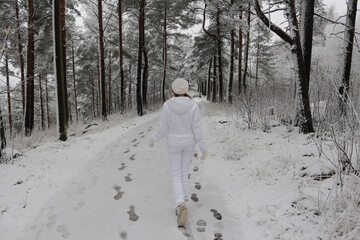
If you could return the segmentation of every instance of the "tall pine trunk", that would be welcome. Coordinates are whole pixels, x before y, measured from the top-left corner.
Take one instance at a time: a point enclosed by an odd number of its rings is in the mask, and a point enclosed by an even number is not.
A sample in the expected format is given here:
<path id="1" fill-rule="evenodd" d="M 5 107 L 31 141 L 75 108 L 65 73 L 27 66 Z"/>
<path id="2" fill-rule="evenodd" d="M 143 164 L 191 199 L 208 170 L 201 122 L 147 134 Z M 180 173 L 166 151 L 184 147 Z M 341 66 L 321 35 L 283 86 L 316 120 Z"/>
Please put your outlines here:
<path id="1" fill-rule="evenodd" d="M 69 111 L 68 107 L 69 105 L 69 101 L 67 91 L 67 74 L 66 55 L 66 20 L 65 22 L 66 14 L 66 8 L 65 1 L 67 0 L 58 0 L 61 1 L 61 20 L 62 34 L 62 38 L 63 50 L 62 48 L 63 54 L 63 63 L 64 69 L 63 67 L 64 75 L 63 73 L 64 79 L 64 83 L 66 94 L 66 100 L 65 98 L 66 103 L 65 107 L 66 113 L 67 113 L 65 117 L 67 118 L 66 121 L 68 125 L 69 119 Z"/>
<path id="2" fill-rule="evenodd" d="M 44 130 L 45 130 L 45 120 L 44 111 L 43 96 L 42 83 L 41 79 L 41 75 L 38 76 L 39 84 L 39 92 L 40 104 L 41 120 L 41 129 Z"/>
<path id="3" fill-rule="evenodd" d="M 139 116 L 143 115 L 141 89 L 141 83 L 142 63 L 142 59 L 144 44 L 144 27 L 145 7 L 145 0 L 140 0 L 139 17 L 139 40 L 138 45 L 139 43 L 138 50 L 138 56 L 137 73 L 136 92 L 137 112 Z"/>
<path id="4" fill-rule="evenodd" d="M 165 89 L 166 79 L 167 61 L 167 7 L 165 2 L 164 15 L 163 31 L 164 36 L 163 43 L 163 73 L 162 90 L 162 99 L 164 103 L 166 99 L 165 96 Z"/>
<path id="5" fill-rule="evenodd" d="M 49 104 L 48 89 L 48 82 L 47 77 L 46 75 L 45 82 L 45 86 L 46 96 L 45 100 L 46 102 L 47 118 L 48 128 L 50 128 L 50 119 Z"/>
<path id="6" fill-rule="evenodd" d="M 220 16 L 221 12 L 219 6 L 217 9 L 216 21 L 217 25 L 217 39 L 218 61 L 219 79 L 219 102 L 223 102 L 224 98 L 223 97 L 223 76 L 222 57 L 222 50 L 221 31 Z"/>
<path id="7" fill-rule="evenodd" d="M 108 77 L 109 81 L 108 86 L 109 84 L 108 93 L 108 114 L 111 115 L 112 107 L 112 96 L 111 92 L 112 90 L 111 86 L 112 82 L 111 75 L 111 50 L 109 53 L 109 61 L 108 72 L 109 76 Z"/>
<path id="8" fill-rule="evenodd" d="M 27 62 L 26 85 L 26 97 L 25 120 L 25 135 L 30 136 L 34 127 L 34 49 L 34 28 L 33 17 L 34 13 L 33 4 L 33 0 L 28 0 L 28 28 L 27 51 Z"/>
<path id="9" fill-rule="evenodd" d="M 21 89 L 22 103 L 23 111 L 23 115 L 25 112 L 25 80 L 24 67 L 23 50 L 21 34 L 20 24 L 19 11 L 18 0 L 15 0 L 15 6 L 17 25 L 17 29 L 18 43 L 18 47 L 20 66 L 20 71 Z"/>
<path id="10" fill-rule="evenodd" d="M 216 102 L 216 91 L 217 83 L 216 85 L 217 75 L 217 63 L 216 54 L 214 54 L 214 59 L 213 74 L 212 91 L 212 102 Z"/>
<path id="11" fill-rule="evenodd" d="M 243 59 L 242 55 L 243 51 L 243 34 L 241 26 L 239 28 L 239 49 L 238 66 L 238 93 L 240 97 L 242 90 L 242 63 Z M 241 12 L 242 7 L 240 7 L 240 22 L 242 19 L 242 10 Z"/>
<path id="12" fill-rule="evenodd" d="M 354 38 L 355 30 L 356 17 L 357 5 L 358 0 L 349 0 L 347 5 L 346 26 L 344 34 L 344 41 L 345 39 L 344 48 L 344 54 L 343 67 L 341 79 L 342 80 L 342 84 L 339 89 L 339 93 L 341 97 L 340 102 L 340 108 L 342 113 L 346 113 L 345 109 L 345 105 L 347 102 L 349 97 L 350 83 L 351 66 L 352 60 L 352 55 Z"/>
<path id="13" fill-rule="evenodd" d="M 12 119 L 11 102 L 10 91 L 9 75 L 8 60 L 8 56 L 6 53 L 5 58 L 5 69 L 7 90 L 8 108 L 8 115 L 9 123 L 10 137 L 12 134 L 13 124 Z"/>
<path id="14" fill-rule="evenodd" d="M 101 104 L 102 112 L 102 118 L 105 120 L 107 117 L 106 96 L 105 79 L 105 63 L 104 44 L 104 33 L 103 26 L 102 7 L 102 0 L 98 0 L 98 10 L 99 30 L 99 38 L 100 58 L 100 63 L 101 83 L 101 100 L 102 106 Z"/>
<path id="15" fill-rule="evenodd" d="M 64 45 L 62 36 L 63 32 L 62 29 L 63 29 L 61 17 L 62 6 L 60 1 L 53 1 L 53 22 L 54 44 L 54 57 L 55 61 L 54 68 L 57 90 L 57 101 L 58 109 L 57 113 L 58 121 L 58 126 L 60 135 L 59 139 L 62 141 L 67 141 L 68 115 L 68 109 L 67 92 L 65 78 L 65 71 L 63 49 Z"/>
<path id="16" fill-rule="evenodd" d="M 230 68 L 228 88 L 228 102 L 231 104 L 233 101 L 232 91 L 233 85 L 234 65 L 235 45 L 235 30 L 233 29 L 231 29 L 230 38 Z M 231 7 L 234 3 L 234 0 L 231 0 Z"/>
<path id="17" fill-rule="evenodd" d="M 74 96 L 75 111 L 76 115 L 76 120 L 77 122 L 79 118 L 78 114 L 77 99 L 76 79 L 75 65 L 74 54 L 74 42 L 72 42 L 72 64 L 73 80 Z"/>
<path id="18" fill-rule="evenodd" d="M 124 78 L 123 59 L 123 46 L 122 27 L 122 0 L 118 0 L 118 7 L 119 27 L 119 49 L 120 73 L 120 100 L 121 98 L 120 105 L 120 109 L 121 113 L 123 113 L 125 109 L 125 82 Z"/>
<path id="19" fill-rule="evenodd" d="M 95 78 L 91 77 L 91 84 L 92 100 L 92 113 L 93 119 L 96 118 L 96 112 L 95 107 L 96 109 L 95 104 L 96 106 L 95 97 L 95 88 L 94 79 Z"/>
<path id="20" fill-rule="evenodd" d="M 211 89 L 210 87 L 211 83 L 211 74 L 212 62 L 212 58 L 210 58 L 209 65 L 208 73 L 207 88 L 207 100 L 210 101 Z"/>
<path id="21" fill-rule="evenodd" d="M 250 1 L 248 7 L 247 24 L 248 27 L 246 37 L 245 53 L 244 68 L 242 80 L 243 82 L 243 91 L 246 91 L 247 89 L 246 79 L 247 75 L 248 67 L 249 55 L 250 37 L 250 30 L 251 24 L 250 26 L 251 21 L 250 4 L 251 6 Z"/>
<path id="22" fill-rule="evenodd" d="M 147 101 L 147 97 L 148 79 L 149 72 L 148 69 L 148 54 L 146 50 L 146 49 L 145 45 L 143 50 L 144 60 L 144 68 L 143 72 L 142 87 L 142 91 L 143 105 L 146 106 L 148 102 Z"/>

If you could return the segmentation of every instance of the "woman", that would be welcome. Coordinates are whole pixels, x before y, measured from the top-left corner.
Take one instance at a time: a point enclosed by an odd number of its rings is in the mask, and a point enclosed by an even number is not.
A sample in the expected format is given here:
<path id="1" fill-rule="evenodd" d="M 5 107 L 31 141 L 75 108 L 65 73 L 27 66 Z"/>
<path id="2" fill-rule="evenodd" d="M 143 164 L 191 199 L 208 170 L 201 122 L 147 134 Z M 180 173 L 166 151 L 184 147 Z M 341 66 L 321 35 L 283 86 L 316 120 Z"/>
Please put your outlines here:
<path id="1" fill-rule="evenodd" d="M 198 105 L 195 103 L 187 93 L 189 87 L 187 80 L 178 77 L 172 84 L 172 88 L 174 96 L 163 104 L 162 110 L 160 116 L 160 120 L 159 127 L 152 137 L 149 143 L 150 147 L 154 147 L 154 142 L 156 142 L 163 138 L 167 134 L 167 139 L 168 151 L 171 162 L 172 183 L 174 200 L 176 205 L 176 214 L 178 217 L 177 222 L 179 227 L 184 226 L 186 222 L 188 211 L 185 205 L 186 191 L 186 187 L 188 178 L 189 166 L 194 152 L 194 148 L 197 143 L 202 153 L 201 159 L 204 160 L 207 155 L 207 147 L 202 134 L 201 123 L 201 118 Z"/>

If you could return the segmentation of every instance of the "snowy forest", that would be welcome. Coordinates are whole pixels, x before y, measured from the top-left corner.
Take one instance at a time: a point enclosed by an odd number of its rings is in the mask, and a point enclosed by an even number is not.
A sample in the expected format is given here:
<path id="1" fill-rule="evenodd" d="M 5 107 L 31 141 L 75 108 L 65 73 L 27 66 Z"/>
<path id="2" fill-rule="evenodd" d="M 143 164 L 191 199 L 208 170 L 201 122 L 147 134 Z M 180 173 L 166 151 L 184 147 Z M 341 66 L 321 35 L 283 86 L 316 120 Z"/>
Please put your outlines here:
<path id="1" fill-rule="evenodd" d="M 358 38 L 360 34 L 359 5 L 357 0 L 186 0 L 178 1 L 152 0 L 0 0 L 0 7 L 0 219 L 0 239 L 126 239 L 131 240 L 150 239 L 229 240 L 250 239 L 360 239 L 360 50 Z M 173 96 L 172 83 L 177 77 L 188 80 L 191 98 L 200 107 L 202 126 L 209 152 L 206 160 L 200 159 L 201 151 L 196 147 L 190 168 L 187 205 L 189 209 L 188 221 L 185 227 L 177 228 L 171 198 L 171 182 L 166 141 L 155 143 L 154 149 L 148 146 L 149 139 L 158 126 L 160 111 L 164 103 Z"/>

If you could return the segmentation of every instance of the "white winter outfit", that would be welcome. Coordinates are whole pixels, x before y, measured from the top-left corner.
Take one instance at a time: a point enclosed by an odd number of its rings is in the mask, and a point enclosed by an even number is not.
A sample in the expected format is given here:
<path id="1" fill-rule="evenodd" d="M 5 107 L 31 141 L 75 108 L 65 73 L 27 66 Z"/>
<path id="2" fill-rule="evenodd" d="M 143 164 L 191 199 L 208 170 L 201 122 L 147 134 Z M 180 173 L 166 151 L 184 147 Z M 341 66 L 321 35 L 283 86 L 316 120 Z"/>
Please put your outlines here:
<path id="1" fill-rule="evenodd" d="M 150 140 L 156 142 L 163 138 L 167 134 L 167 142 L 169 155 L 171 162 L 171 167 L 173 190 L 175 203 L 178 204 L 185 201 L 186 187 L 188 176 L 189 167 L 193 154 L 195 145 L 196 143 L 202 152 L 206 152 L 207 147 L 202 134 L 201 123 L 201 118 L 198 105 L 194 101 L 187 97 L 173 97 L 164 103 L 161 113 L 159 127 Z"/>

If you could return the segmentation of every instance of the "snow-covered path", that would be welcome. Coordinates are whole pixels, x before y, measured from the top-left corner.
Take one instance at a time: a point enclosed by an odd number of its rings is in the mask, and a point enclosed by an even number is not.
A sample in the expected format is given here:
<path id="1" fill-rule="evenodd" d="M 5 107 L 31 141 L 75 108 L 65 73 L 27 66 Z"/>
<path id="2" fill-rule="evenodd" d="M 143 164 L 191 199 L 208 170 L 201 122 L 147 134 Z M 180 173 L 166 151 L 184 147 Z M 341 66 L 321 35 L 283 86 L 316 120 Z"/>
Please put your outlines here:
<path id="1" fill-rule="evenodd" d="M 73 137 L 66 142 L 50 142 L 29 151 L 13 164 L 3 165 L 0 169 L 0 239 L 13 240 L 84 239 L 171 240 L 183 239 L 194 240 L 237 240 L 290 239 L 312 239 L 317 233 L 317 226 L 307 220 L 308 216 L 292 205 L 306 199 L 305 185 L 317 186 L 311 178 L 300 177 L 322 171 L 327 168 L 315 160 L 316 148 L 306 136 L 287 131 L 286 127 L 275 127 L 272 133 L 247 130 L 231 111 L 224 111 L 223 106 L 200 101 L 204 134 L 209 146 L 209 157 L 203 162 L 198 156 L 194 156 L 190 169 L 190 178 L 188 186 L 188 204 L 189 214 L 186 229 L 177 228 L 173 202 L 168 157 L 165 139 L 156 144 L 153 149 L 147 144 L 151 134 L 158 124 L 158 113 L 149 114 L 141 118 L 129 119 L 118 126 L 99 132 L 78 137 Z M 309 208 L 316 207 L 316 199 L 306 200 Z"/>
<path id="2" fill-rule="evenodd" d="M 0 239 L 124 239 L 213 239 L 215 235 L 221 236 L 225 239 L 236 239 L 231 237 L 240 235 L 236 232 L 238 227 L 237 218 L 233 217 L 219 194 L 221 186 L 213 185 L 212 181 L 207 181 L 204 172 L 204 161 L 194 156 L 191 167 L 188 193 L 189 197 L 188 207 L 190 212 L 186 229 L 177 229 L 170 178 L 169 164 L 165 140 L 160 142 L 152 149 L 148 147 L 148 142 L 151 132 L 157 126 L 158 118 L 153 117 L 127 131 L 120 128 L 114 128 L 109 135 L 110 141 L 103 147 L 101 141 L 107 138 L 103 132 L 97 138 L 91 137 L 76 141 L 84 147 L 70 150 L 71 146 L 61 145 L 54 158 L 58 161 L 68 161 L 67 167 L 71 167 L 71 162 L 75 162 L 76 170 L 71 174 L 67 173 L 67 169 L 63 166 L 62 173 L 59 169 L 49 170 L 58 166 L 48 164 L 42 172 L 47 176 L 40 174 L 32 184 L 25 181 L 19 185 L 25 192 L 28 188 L 28 196 L 24 203 L 23 213 L 19 213 L 20 223 L 6 222 L 6 212 L 0 221 L 0 228 L 6 227 L 0 234 L 6 234 Z M 96 140 L 102 148 L 95 152 L 91 149 L 87 150 L 93 154 L 86 154 L 85 148 L 96 148 Z M 48 178 L 46 186 L 37 185 L 41 177 Z M 43 158 L 52 159 L 51 155 L 46 157 L 48 149 L 45 148 Z M 33 204 L 38 204 L 37 199 L 41 205 L 31 208 Z M 41 194 L 49 198 L 45 202 Z M 123 133 L 116 137 L 116 131 Z M 50 190 L 51 194 L 45 192 Z"/>

